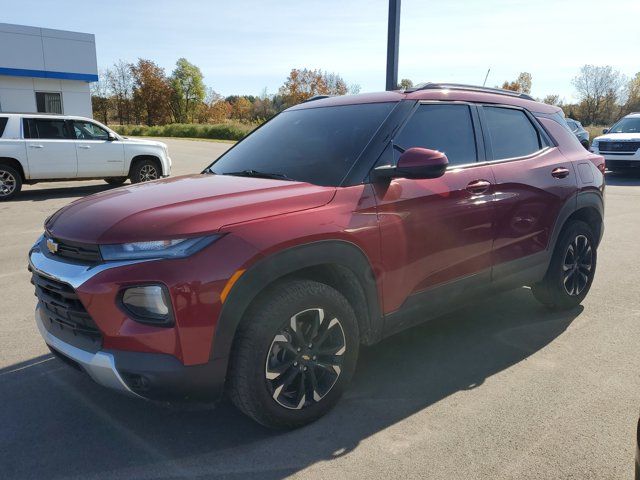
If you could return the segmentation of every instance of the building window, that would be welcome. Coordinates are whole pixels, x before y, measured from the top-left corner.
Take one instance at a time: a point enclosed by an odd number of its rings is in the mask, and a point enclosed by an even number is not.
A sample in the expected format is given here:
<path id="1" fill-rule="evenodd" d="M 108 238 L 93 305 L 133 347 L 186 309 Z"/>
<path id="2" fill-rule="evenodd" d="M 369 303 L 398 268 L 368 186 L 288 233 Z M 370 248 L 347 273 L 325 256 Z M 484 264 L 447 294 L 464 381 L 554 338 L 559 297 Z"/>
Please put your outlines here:
<path id="1" fill-rule="evenodd" d="M 55 92 L 56 93 L 46 92 L 36 92 L 36 97 L 37 113 L 51 113 L 62 114 L 62 102 L 61 93 Z"/>

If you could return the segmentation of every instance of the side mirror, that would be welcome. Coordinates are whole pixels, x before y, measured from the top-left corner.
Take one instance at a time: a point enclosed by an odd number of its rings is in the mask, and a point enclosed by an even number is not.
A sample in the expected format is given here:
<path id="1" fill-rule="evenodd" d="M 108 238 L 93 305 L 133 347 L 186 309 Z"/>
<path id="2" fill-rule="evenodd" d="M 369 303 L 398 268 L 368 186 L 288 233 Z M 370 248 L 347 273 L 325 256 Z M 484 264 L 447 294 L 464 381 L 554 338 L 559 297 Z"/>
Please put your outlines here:
<path id="1" fill-rule="evenodd" d="M 602 132 L 603 134 L 607 134 L 609 131 L 609 129 L 607 128 L 603 129 Z"/>
<path id="2" fill-rule="evenodd" d="M 422 179 L 438 178 L 444 174 L 448 165 L 448 160 L 445 154 L 440 151 L 417 147 L 407 149 L 401 154 L 396 166 L 385 165 L 374 168 L 374 173 L 377 178 L 399 178 Z"/>
<path id="3" fill-rule="evenodd" d="M 108 132 L 108 141 L 113 141 L 117 140 L 117 137 L 112 132 Z"/>

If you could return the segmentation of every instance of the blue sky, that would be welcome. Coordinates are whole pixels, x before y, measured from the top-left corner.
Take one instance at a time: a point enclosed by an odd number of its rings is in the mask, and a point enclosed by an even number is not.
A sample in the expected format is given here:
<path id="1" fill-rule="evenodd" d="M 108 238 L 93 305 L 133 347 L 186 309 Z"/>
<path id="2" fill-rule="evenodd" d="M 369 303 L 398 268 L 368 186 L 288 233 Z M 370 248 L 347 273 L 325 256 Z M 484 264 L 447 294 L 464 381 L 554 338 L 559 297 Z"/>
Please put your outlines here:
<path id="1" fill-rule="evenodd" d="M 0 0 L 1 21 L 5 22 L 94 33 L 96 37 L 99 67 L 105 67 L 120 59 L 135 61 L 138 57 L 151 58 L 170 72 L 178 57 L 185 57 L 202 69 L 207 84 L 223 95 L 238 93 L 258 94 L 266 88 L 269 93 L 275 93 L 293 67 L 319 68 L 338 73 L 350 84 L 359 84 L 363 92 L 384 89 L 386 50 L 387 0 L 258 1 L 254 0 L 112 0 L 84 2 L 76 0 Z M 533 94 L 540 97 L 555 92 L 570 101 L 575 94 L 571 82 L 582 64 L 610 64 L 629 76 L 640 70 L 640 0 L 619 0 L 609 3 L 587 0 L 511 0 L 462 1 L 458 0 L 403 0 L 402 6 L 399 75 L 415 81 L 442 81 L 481 84 L 489 66 L 491 70 L 487 85 L 494 86 L 527 70 L 533 75 Z"/>

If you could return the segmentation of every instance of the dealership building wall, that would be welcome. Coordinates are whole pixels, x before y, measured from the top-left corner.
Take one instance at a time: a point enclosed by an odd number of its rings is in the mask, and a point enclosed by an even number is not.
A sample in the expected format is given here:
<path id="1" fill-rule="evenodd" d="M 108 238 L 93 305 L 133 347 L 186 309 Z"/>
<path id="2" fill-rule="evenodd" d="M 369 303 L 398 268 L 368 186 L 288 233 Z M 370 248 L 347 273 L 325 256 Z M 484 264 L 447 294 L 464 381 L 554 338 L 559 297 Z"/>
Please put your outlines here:
<path id="1" fill-rule="evenodd" d="M 0 111 L 9 112 L 29 112 L 62 113 L 68 115 L 92 116 L 90 89 L 90 83 L 98 81 L 95 36 L 91 34 L 16 25 L 0 23 Z"/>

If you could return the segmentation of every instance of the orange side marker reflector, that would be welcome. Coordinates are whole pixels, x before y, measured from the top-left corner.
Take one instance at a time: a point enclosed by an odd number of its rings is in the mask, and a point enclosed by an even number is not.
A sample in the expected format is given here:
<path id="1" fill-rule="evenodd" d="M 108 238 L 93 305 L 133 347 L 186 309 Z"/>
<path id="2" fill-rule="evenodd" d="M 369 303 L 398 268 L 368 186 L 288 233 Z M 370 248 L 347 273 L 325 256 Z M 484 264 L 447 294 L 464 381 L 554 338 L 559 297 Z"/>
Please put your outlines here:
<path id="1" fill-rule="evenodd" d="M 236 271 L 231 277 L 223 289 L 220 295 L 220 299 L 222 303 L 224 303 L 233 286 L 244 272 L 247 270 L 242 269 Z"/>

